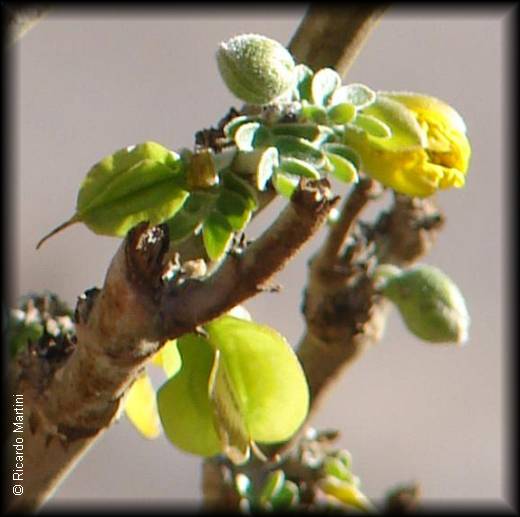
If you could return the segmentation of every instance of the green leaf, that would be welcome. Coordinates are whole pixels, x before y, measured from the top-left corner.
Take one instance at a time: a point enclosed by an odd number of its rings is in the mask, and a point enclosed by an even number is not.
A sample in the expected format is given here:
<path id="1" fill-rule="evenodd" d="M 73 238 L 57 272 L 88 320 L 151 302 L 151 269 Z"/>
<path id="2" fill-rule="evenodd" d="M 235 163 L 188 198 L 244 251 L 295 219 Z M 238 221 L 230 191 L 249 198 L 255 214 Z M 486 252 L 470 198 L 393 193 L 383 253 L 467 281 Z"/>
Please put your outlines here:
<path id="1" fill-rule="evenodd" d="M 334 177 L 340 181 L 348 183 L 357 182 L 359 178 L 358 177 L 357 170 L 354 164 L 350 161 L 342 156 L 332 153 L 327 152 L 327 157 L 332 167 L 331 173 Z"/>
<path id="2" fill-rule="evenodd" d="M 189 236 L 198 231 L 204 220 L 214 207 L 217 197 L 214 193 L 205 191 L 198 191 L 191 193 L 180 210 L 171 218 L 167 222 L 169 229 L 169 237 L 171 241 L 177 242 Z"/>
<path id="3" fill-rule="evenodd" d="M 325 163 L 325 154 L 316 146 L 304 139 L 292 136 L 284 136 L 277 136 L 274 141 L 274 144 L 283 158 L 288 157 L 294 157 L 308 162 L 317 167 L 322 167 Z"/>
<path id="4" fill-rule="evenodd" d="M 378 97 L 375 102 L 363 110 L 363 114 L 374 116 L 381 122 L 390 127 L 392 135 L 387 138 L 377 138 L 369 136 L 369 140 L 379 148 L 390 151 L 402 151 L 407 148 L 420 146 L 424 147 L 427 143 L 427 137 L 425 133 L 410 110 L 400 103 L 391 99 L 382 97 Z M 349 144 L 349 129 L 347 125 L 347 130 L 345 134 L 345 143 Z"/>
<path id="5" fill-rule="evenodd" d="M 98 234 L 124 237 L 128 231 L 141 222 L 148 221 L 153 225 L 160 224 L 174 215 L 182 206 L 189 193 L 181 187 L 175 175 L 170 168 L 160 163 L 149 160 L 143 160 L 114 179 L 104 192 L 99 195 L 85 208 L 80 206 L 75 217 L 86 224 L 93 231 Z"/>
<path id="6" fill-rule="evenodd" d="M 387 138 L 392 135 L 392 131 L 390 127 L 386 124 L 374 116 L 368 115 L 359 114 L 353 122 L 354 125 L 364 130 L 371 136 L 379 138 Z"/>
<path id="7" fill-rule="evenodd" d="M 299 490 L 297 485 L 293 482 L 289 480 L 286 480 L 283 485 L 280 491 L 271 499 L 271 503 L 274 510 L 281 510 L 289 508 L 299 501 Z"/>
<path id="8" fill-rule="evenodd" d="M 271 132 L 275 135 L 290 135 L 306 139 L 311 141 L 320 136 L 320 128 L 316 124 L 302 123 L 279 123 L 271 126 Z"/>
<path id="9" fill-rule="evenodd" d="M 300 180 L 299 176 L 293 175 L 285 172 L 281 169 L 277 169 L 277 170 L 273 177 L 273 184 L 277 193 L 291 200 L 291 198 L 298 185 Z"/>
<path id="10" fill-rule="evenodd" d="M 321 148 L 327 153 L 333 153 L 337 155 L 341 156 L 346 159 L 353 163 L 358 171 L 361 167 L 361 159 L 359 155 L 355 150 L 350 147 L 340 143 L 325 143 Z"/>
<path id="11" fill-rule="evenodd" d="M 270 132 L 264 125 L 258 122 L 250 122 L 242 125 L 235 131 L 234 139 L 238 149 L 242 151 L 251 151 L 258 147 L 262 147 L 269 144 L 270 138 Z"/>
<path id="12" fill-rule="evenodd" d="M 321 147 L 324 143 L 336 141 L 337 137 L 337 131 L 327 126 L 321 124 L 317 126 L 319 129 L 319 133 L 317 137 L 311 143 L 317 147 Z"/>
<path id="13" fill-rule="evenodd" d="M 284 485 L 285 479 L 285 475 L 282 469 L 277 469 L 269 474 L 266 481 L 263 486 L 259 496 L 260 503 L 264 504 L 274 497 L 279 494 L 282 489 Z"/>
<path id="14" fill-rule="evenodd" d="M 342 103 L 351 103 L 359 109 L 365 108 L 374 102 L 376 98 L 376 93 L 365 85 L 357 83 L 353 83 L 339 88 L 335 91 L 332 97 L 331 102 L 332 105 L 336 105 Z"/>
<path id="15" fill-rule="evenodd" d="M 103 159 L 89 171 L 80 188 L 75 215 L 45 236 L 38 244 L 37 248 L 52 235 L 77 222 L 84 222 L 94 233 L 112 236 L 125 236 L 128 231 L 140 222 L 148 221 L 152 224 L 159 224 L 171 217 L 179 210 L 188 194 L 184 187 L 182 160 L 180 156 L 153 142 L 148 142 L 136 146 L 132 146 L 121 150 Z"/>
<path id="16" fill-rule="evenodd" d="M 327 110 L 327 114 L 330 120 L 335 124 L 345 124 L 353 120 L 356 115 L 357 111 L 355 106 L 351 103 L 347 102 L 342 102 L 344 103 L 339 103 L 331 107 Z"/>
<path id="17" fill-rule="evenodd" d="M 240 472 L 240 473 L 236 474 L 235 479 L 235 486 L 239 495 L 244 498 L 249 498 L 253 497 L 253 489 L 251 481 L 245 474 Z"/>
<path id="18" fill-rule="evenodd" d="M 226 217 L 217 211 L 212 211 L 204 222 L 202 232 L 204 245 L 208 255 L 211 260 L 216 260 L 220 259 L 230 246 L 233 235 L 233 229 L 228 222 Z"/>
<path id="19" fill-rule="evenodd" d="M 323 68 L 314 75 L 311 86 L 312 95 L 312 99 L 315 104 L 321 106 L 327 105 L 334 92 L 341 84 L 341 78 L 337 72 L 330 68 Z"/>
<path id="20" fill-rule="evenodd" d="M 77 200 L 77 212 L 88 210 L 91 205 L 96 203 L 100 195 L 104 195 L 106 191 L 114 180 L 119 178 L 121 174 L 127 171 L 140 162 L 144 160 L 151 160 L 167 166 L 176 174 L 180 173 L 182 168 L 182 162 L 179 155 L 169 150 L 158 143 L 151 141 L 121 149 L 111 155 L 107 156 L 92 167 L 87 174 L 81 185 Z M 143 183 L 147 184 L 147 178 L 145 178 Z"/>
<path id="21" fill-rule="evenodd" d="M 329 457 L 325 459 L 323 466 L 323 470 L 325 474 L 330 475 L 338 479 L 354 483 L 355 477 L 350 471 L 344 463 L 338 458 L 333 457 Z"/>
<path id="22" fill-rule="evenodd" d="M 327 114 L 327 110 L 323 107 L 310 104 L 304 101 L 302 104 L 300 115 L 300 119 L 304 121 L 308 120 L 314 122 L 318 124 L 326 124 L 328 119 Z"/>
<path id="23" fill-rule="evenodd" d="M 308 389 L 303 371 L 291 347 L 282 336 L 269 327 L 252 322 L 225 315 L 205 325 L 209 341 L 213 347 L 221 352 L 220 367 L 226 369 L 231 387 L 236 395 L 239 406 L 252 440 L 260 442 L 271 443 L 286 440 L 295 433 L 306 417 L 309 400 Z"/>
<path id="24" fill-rule="evenodd" d="M 166 436 L 174 445 L 187 452 L 203 456 L 211 456 L 221 452 L 221 444 L 213 423 L 213 412 L 208 394 L 208 382 L 215 358 L 215 352 L 204 338 L 191 334 L 187 334 L 178 339 L 178 348 L 181 358 L 182 366 L 179 372 L 168 380 L 157 392 L 158 411 Z"/>
<path id="25" fill-rule="evenodd" d="M 224 215 L 231 228 L 236 231 L 241 231 L 246 226 L 250 219 L 252 212 L 248 200 L 238 193 L 232 190 L 226 188 L 222 188 L 218 199 L 216 203 L 216 207 L 219 212 Z"/>
<path id="26" fill-rule="evenodd" d="M 306 161 L 291 157 L 287 157 L 282 159 L 279 169 L 290 174 L 294 175 L 307 177 L 311 179 L 320 179 L 321 176 L 318 170 Z"/>
<path id="27" fill-rule="evenodd" d="M 304 100 L 311 101 L 312 94 L 311 91 L 311 87 L 313 72 L 308 66 L 303 64 L 299 64 L 294 68 L 295 77 L 296 89 L 299 95 L 299 100 Z"/>
<path id="28" fill-rule="evenodd" d="M 260 120 L 258 117 L 253 117 L 245 115 L 241 115 L 243 116 L 238 116 L 233 118 L 224 126 L 223 131 L 226 137 L 230 138 L 230 139 L 234 138 L 235 134 L 239 127 L 247 123 L 256 122 Z"/>
<path id="29" fill-rule="evenodd" d="M 10 357 L 14 357 L 19 352 L 24 350 L 28 346 L 29 342 L 36 342 L 43 334 L 44 328 L 42 324 L 38 322 L 26 322 L 25 318 L 21 319 L 17 319 L 14 315 L 17 311 L 11 311 L 8 322 L 8 336 Z"/>
<path id="30" fill-rule="evenodd" d="M 276 147 L 268 147 L 262 154 L 260 159 L 258 165 L 255 178 L 256 186 L 261 191 L 265 189 L 267 183 L 273 174 L 275 169 L 279 164 L 279 155 L 278 151 Z"/>
<path id="31" fill-rule="evenodd" d="M 247 181 L 231 171 L 228 170 L 221 173 L 222 184 L 227 188 L 243 196 L 247 200 L 249 208 L 254 212 L 258 207 L 258 197 L 256 189 Z"/>

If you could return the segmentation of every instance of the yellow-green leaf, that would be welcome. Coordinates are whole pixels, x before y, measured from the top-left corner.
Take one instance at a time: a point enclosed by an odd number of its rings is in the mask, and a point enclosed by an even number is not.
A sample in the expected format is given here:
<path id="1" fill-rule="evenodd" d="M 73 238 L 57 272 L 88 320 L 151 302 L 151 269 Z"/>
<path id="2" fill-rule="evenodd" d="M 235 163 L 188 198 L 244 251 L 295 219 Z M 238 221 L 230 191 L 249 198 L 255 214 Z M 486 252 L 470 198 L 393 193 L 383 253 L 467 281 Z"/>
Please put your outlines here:
<path id="1" fill-rule="evenodd" d="M 187 452 L 203 456 L 211 456 L 221 452 L 220 440 L 215 429 L 213 410 L 208 393 L 210 374 L 213 368 L 215 359 L 215 352 L 205 339 L 193 334 L 187 334 L 178 339 L 178 348 L 181 358 L 182 366 L 178 373 L 167 381 L 159 390 L 157 394 L 158 409 L 163 428 L 167 437 L 174 445 Z"/>
<path id="2" fill-rule="evenodd" d="M 295 433 L 304 420 L 307 413 L 309 399 L 308 388 L 302 368 L 291 347 L 281 335 L 267 326 L 225 315 L 205 325 L 209 341 L 215 349 L 220 351 L 220 368 L 226 368 L 229 380 L 252 440 L 259 442 L 271 443 L 286 440 Z"/>

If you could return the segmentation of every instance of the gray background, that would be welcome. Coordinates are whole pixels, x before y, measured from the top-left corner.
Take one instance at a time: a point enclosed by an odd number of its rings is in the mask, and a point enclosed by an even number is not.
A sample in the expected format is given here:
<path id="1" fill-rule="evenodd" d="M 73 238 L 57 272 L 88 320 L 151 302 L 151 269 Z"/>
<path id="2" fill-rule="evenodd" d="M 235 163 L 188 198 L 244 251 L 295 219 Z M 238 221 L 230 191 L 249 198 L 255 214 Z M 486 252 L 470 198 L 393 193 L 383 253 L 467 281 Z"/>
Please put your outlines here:
<path id="1" fill-rule="evenodd" d="M 472 316 L 471 339 L 464 349 L 428 346 L 406 332 L 397 314 L 392 312 L 383 342 L 374 347 L 337 383 L 313 423 L 342 430 L 341 444 L 353 453 L 355 473 L 361 477 L 365 492 L 376 499 L 397 482 L 420 480 L 427 501 L 503 500 L 507 484 L 505 449 L 505 385 L 504 264 L 505 199 L 504 122 L 506 27 L 511 11 L 414 10 L 392 7 L 375 30 L 348 76 L 348 82 L 363 82 L 375 89 L 423 91 L 448 101 L 465 117 L 474 151 L 466 189 L 441 193 L 437 198 L 449 221 L 427 261 L 444 269 L 464 291 Z M 54 11 L 12 48 L 15 152 L 13 183 L 16 270 L 12 271 L 15 293 L 51 289 L 73 304 L 82 290 L 100 284 L 119 240 L 96 236 L 78 224 L 34 251 L 40 236 L 73 214 L 78 185 L 93 162 L 119 148 L 152 138 L 173 149 L 192 145 L 194 132 L 217 122 L 230 105 L 239 106 L 218 77 L 214 54 L 218 42 L 238 33 L 259 32 L 287 44 L 305 11 L 304 5 L 280 10 L 270 5 L 261 9 L 211 10 L 87 11 Z M 177 450 L 162 437 L 154 442 L 145 441 L 124 418 L 96 444 L 57 491 L 54 502 L 156 501 L 187 504 L 200 498 L 200 460 Z M 256 319 L 274 326 L 296 344 L 303 328 L 299 308 L 308 259 L 318 247 L 321 236 L 308 245 L 277 279 L 285 286 L 281 294 L 263 294 L 247 304 Z M 279 203 L 255 221 L 252 236 L 279 210 Z"/>

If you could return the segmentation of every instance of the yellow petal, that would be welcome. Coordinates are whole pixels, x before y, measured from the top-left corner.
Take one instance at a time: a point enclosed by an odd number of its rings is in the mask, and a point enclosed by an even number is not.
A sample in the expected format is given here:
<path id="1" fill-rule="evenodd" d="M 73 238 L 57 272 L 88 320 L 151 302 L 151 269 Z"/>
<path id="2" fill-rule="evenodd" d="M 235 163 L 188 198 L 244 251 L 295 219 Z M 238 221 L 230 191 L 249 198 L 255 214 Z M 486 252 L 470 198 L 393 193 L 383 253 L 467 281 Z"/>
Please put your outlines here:
<path id="1" fill-rule="evenodd" d="M 458 112 L 445 102 L 437 98 L 412 92 L 381 92 L 381 95 L 399 101 L 411 110 L 426 119 L 435 120 L 446 126 L 450 126 L 455 130 L 462 133 L 466 133 L 466 126 L 464 120 Z"/>
<path id="2" fill-rule="evenodd" d="M 125 402 L 125 411 L 127 416 L 140 433 L 147 438 L 152 439 L 158 437 L 160 433 L 161 427 L 157 409 L 156 396 L 155 391 L 147 374 L 143 373 L 134 383 L 130 389 Z"/>

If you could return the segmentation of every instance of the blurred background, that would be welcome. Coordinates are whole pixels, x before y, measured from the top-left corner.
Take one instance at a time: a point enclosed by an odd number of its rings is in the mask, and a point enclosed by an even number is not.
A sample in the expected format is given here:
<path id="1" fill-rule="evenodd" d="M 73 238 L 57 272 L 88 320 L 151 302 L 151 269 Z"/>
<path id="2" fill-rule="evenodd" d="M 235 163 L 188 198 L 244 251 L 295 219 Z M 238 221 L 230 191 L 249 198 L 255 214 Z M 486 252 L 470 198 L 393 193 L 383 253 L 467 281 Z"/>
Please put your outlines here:
<path id="1" fill-rule="evenodd" d="M 504 140 L 505 55 L 510 14 L 505 9 L 491 11 L 391 7 L 373 32 L 349 74 L 346 82 L 362 82 L 376 89 L 417 91 L 437 96 L 454 106 L 465 118 L 474 152 L 466 188 L 438 194 L 438 201 L 448 221 L 427 261 L 440 267 L 456 281 L 465 295 L 472 317 L 470 340 L 465 348 L 436 347 L 421 342 L 406 331 L 395 310 L 390 316 L 384 340 L 373 348 L 339 380 L 314 420 L 314 426 L 341 429 L 340 445 L 353 453 L 353 472 L 361 477 L 363 491 L 376 500 L 396 484 L 415 480 L 421 483 L 424 499 L 430 502 L 503 501 L 507 487 L 505 369 L 507 339 L 504 314 L 506 166 Z M 84 289 L 102 285 L 105 272 L 120 240 L 93 235 L 82 225 L 73 226 L 35 251 L 38 238 L 73 214 L 79 184 L 92 164 L 119 148 L 152 139 L 172 148 L 192 147 L 196 130 L 216 124 L 232 105 L 240 107 L 219 78 L 214 55 L 218 43 L 238 33 L 257 32 L 287 44 L 303 16 L 307 6 L 217 9 L 204 6 L 197 9 L 101 10 L 55 10 L 11 48 L 14 147 L 12 193 L 15 243 L 11 284 L 16 295 L 46 289 L 56 292 L 73 306 Z M 86 455 L 59 488 L 49 508 L 65 503 L 127 503 L 142 501 L 189 505 L 200 501 L 201 459 L 179 452 L 162 437 L 151 442 L 140 437 L 124 416 Z M 276 279 L 285 287 L 281 293 L 260 295 L 246 305 L 257 320 L 272 325 L 296 345 L 302 332 L 301 295 L 306 277 L 306 264 L 323 239 L 321 234 Z M 250 235 L 255 236 L 282 206 L 277 202 L 253 224 Z"/>

